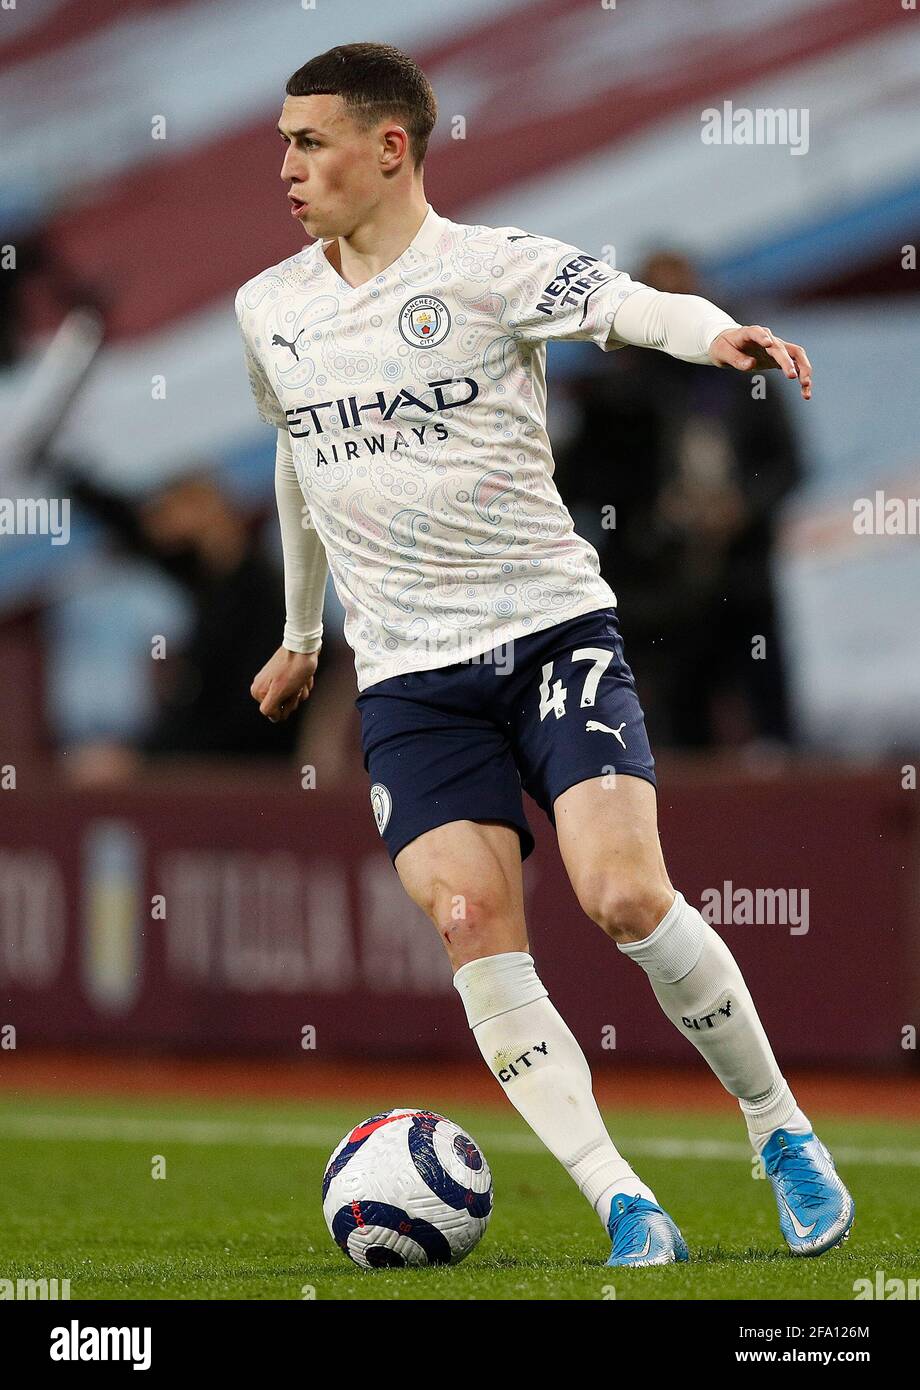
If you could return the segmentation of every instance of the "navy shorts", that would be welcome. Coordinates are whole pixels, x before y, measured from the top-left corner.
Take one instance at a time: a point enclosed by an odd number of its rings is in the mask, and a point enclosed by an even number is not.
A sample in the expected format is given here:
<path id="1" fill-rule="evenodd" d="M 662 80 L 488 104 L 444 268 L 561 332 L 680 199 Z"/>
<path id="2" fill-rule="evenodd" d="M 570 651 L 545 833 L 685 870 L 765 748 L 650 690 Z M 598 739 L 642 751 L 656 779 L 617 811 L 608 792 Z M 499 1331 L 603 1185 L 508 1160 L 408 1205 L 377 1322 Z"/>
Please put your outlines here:
<path id="1" fill-rule="evenodd" d="M 532 797 L 555 825 L 553 808 L 556 798 L 576 783 L 616 772 L 640 777 L 655 785 L 654 763 L 631 670 L 626 663 L 615 610 L 608 607 L 525 636 L 481 656 L 434 669 L 390 677 L 358 694 L 364 764 L 371 780 L 371 802 L 377 824 L 392 859 L 417 836 L 454 820 L 505 822 L 519 831 L 523 859 L 531 853 L 535 844 L 524 812 L 522 789 Z"/>

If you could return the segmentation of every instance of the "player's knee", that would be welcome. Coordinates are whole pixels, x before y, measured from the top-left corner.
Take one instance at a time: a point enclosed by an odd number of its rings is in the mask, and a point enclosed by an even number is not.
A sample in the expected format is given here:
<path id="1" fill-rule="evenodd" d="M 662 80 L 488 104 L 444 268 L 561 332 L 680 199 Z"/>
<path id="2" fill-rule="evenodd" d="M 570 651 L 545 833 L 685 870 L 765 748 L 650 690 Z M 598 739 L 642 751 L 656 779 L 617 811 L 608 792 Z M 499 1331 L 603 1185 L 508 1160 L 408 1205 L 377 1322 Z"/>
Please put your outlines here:
<path id="1" fill-rule="evenodd" d="M 615 941 L 632 941 L 642 939 L 651 933 L 666 914 L 674 898 L 674 891 L 663 882 L 621 876 L 613 882 L 608 874 L 599 874 L 578 893 L 580 902 L 587 915 Z"/>
<path id="2" fill-rule="evenodd" d="M 480 943 L 486 954 L 492 936 L 507 918 L 508 905 L 499 893 L 480 888 L 463 892 L 438 892 L 431 916 L 449 952 L 454 953 L 465 943 L 469 946 Z"/>

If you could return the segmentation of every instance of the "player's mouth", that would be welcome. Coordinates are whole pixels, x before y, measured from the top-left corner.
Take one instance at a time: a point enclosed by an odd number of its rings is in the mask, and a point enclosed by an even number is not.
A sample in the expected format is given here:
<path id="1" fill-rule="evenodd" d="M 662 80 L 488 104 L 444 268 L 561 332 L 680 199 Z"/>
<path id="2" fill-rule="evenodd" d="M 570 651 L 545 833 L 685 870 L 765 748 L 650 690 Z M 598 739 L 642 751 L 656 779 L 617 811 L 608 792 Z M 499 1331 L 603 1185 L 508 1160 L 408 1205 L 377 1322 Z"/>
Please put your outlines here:
<path id="1" fill-rule="evenodd" d="M 298 217 L 307 208 L 308 204 L 303 201 L 298 199 L 293 195 L 288 195 L 291 206 L 291 216 Z"/>

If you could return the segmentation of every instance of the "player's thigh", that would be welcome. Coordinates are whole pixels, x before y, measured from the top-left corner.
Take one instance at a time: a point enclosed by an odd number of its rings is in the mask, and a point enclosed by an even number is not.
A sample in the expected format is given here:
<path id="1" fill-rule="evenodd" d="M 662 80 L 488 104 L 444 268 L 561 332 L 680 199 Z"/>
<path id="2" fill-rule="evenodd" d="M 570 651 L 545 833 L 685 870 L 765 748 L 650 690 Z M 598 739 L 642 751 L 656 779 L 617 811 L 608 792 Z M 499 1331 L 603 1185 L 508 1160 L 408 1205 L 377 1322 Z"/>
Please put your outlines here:
<path id="1" fill-rule="evenodd" d="M 437 826 L 414 839 L 397 854 L 393 863 L 408 895 L 425 911 L 439 931 L 455 970 L 470 960 L 511 951 L 527 951 L 528 945 L 524 913 L 521 848 L 519 830 L 505 823 L 459 820 Z"/>
<path id="2" fill-rule="evenodd" d="M 615 610 L 600 610 L 541 634 L 539 649 L 531 647 L 515 687 L 513 732 L 524 785 L 556 826 L 562 856 L 581 906 L 615 939 L 634 939 L 650 934 L 673 900 L 658 841 L 654 763 L 633 675 L 627 664 Z"/>
<path id="3" fill-rule="evenodd" d="M 554 823 L 554 802 L 568 787 L 592 778 L 625 773 L 655 783 L 654 763 L 635 682 L 626 660 L 614 610 L 600 610 L 546 631 L 520 645 L 514 673 L 512 698 L 508 702 L 511 718 L 511 734 L 524 786 Z"/>
<path id="4" fill-rule="evenodd" d="M 372 781 L 371 800 L 379 831 L 406 890 L 436 924 L 455 967 L 479 956 L 526 948 L 521 862 L 533 850 L 533 838 L 524 812 L 520 778 L 507 734 L 484 712 L 483 672 L 476 667 L 458 667 L 418 672 L 382 684 L 359 696 L 365 766 Z"/>
<path id="5" fill-rule="evenodd" d="M 584 911 L 616 940 L 636 940 L 649 935 L 671 906 L 675 895 L 664 862 L 658 831 L 656 790 L 648 780 L 628 774 L 609 774 L 572 785 L 555 800 L 554 811 L 560 853 L 575 893 Z"/>
<path id="6" fill-rule="evenodd" d="M 364 764 L 371 781 L 371 802 L 378 828 L 393 862 L 405 847 L 429 831 L 454 822 L 495 821 L 514 827 L 525 859 L 535 844 L 524 812 L 520 778 L 508 736 L 495 722 L 474 710 L 476 691 L 469 672 L 450 668 L 445 672 L 423 671 L 383 683 L 360 695 L 356 703 L 361 716 Z"/>

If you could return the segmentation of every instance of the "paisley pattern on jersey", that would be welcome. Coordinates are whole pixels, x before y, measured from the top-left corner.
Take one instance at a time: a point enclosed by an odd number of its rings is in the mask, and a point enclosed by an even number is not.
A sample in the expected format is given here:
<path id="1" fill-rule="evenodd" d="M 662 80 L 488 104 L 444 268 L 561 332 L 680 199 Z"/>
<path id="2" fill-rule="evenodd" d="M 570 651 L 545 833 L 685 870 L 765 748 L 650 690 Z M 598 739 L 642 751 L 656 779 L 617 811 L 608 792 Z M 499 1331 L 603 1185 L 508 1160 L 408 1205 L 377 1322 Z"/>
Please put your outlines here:
<path id="1" fill-rule="evenodd" d="M 518 637 L 617 602 L 600 573 L 596 550 L 578 534 L 553 482 L 554 463 L 546 430 L 545 344 L 552 339 L 590 339 L 606 350 L 623 345 L 611 333 L 616 309 L 639 283 L 570 245 L 510 228 L 456 224 L 430 210 L 410 247 L 387 270 L 353 288 L 332 268 L 319 241 L 246 283 L 235 300 L 253 393 L 262 420 L 290 431 L 297 475 L 346 613 L 345 636 L 355 653 L 359 690 L 395 675 L 472 658 Z"/>

